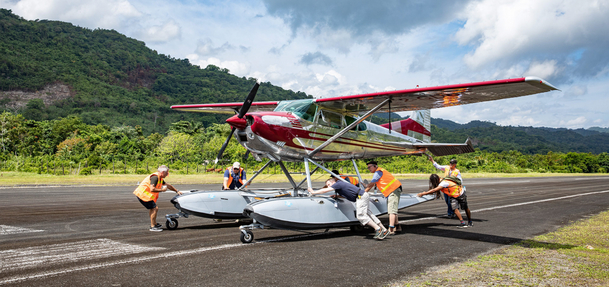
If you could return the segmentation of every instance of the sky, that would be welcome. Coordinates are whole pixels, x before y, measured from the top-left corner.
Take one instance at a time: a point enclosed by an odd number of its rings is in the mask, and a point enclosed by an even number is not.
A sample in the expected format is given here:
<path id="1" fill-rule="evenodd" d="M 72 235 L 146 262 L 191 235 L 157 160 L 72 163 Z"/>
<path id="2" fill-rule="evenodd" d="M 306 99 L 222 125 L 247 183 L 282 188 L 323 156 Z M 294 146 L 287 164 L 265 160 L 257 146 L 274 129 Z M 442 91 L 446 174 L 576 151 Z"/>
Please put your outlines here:
<path id="1" fill-rule="evenodd" d="M 91 29 L 111 29 L 144 42 L 150 48 L 174 58 L 185 59 L 203 68 L 210 64 L 229 69 L 230 73 L 243 77 L 250 77 L 295 91 L 301 91 L 318 98 L 394 90 L 533 76 L 544 79 L 561 90 L 531 96 L 431 110 L 432 117 L 447 119 L 464 124 L 473 120 L 490 121 L 499 125 L 572 128 L 609 127 L 609 102 L 605 94 L 609 87 L 609 26 L 609 0 L 482 0 L 458 1 L 446 0 L 426 1 L 300 0 L 296 1 L 266 0 L 227 1 L 95 0 L 0 0 L 0 6 L 28 20 L 43 19 L 63 21 Z"/>

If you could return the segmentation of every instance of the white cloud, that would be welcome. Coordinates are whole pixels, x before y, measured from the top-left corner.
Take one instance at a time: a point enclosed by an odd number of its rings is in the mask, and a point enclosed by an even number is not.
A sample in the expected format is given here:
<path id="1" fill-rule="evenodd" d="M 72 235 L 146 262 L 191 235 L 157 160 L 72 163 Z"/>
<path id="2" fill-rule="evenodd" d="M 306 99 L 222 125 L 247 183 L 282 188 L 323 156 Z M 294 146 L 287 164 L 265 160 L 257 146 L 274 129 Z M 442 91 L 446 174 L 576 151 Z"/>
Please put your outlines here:
<path id="1" fill-rule="evenodd" d="M 527 0 L 504 1 L 484 0 L 470 3 L 469 8 L 464 10 L 463 18 L 466 22 L 462 29 L 457 32 L 454 38 L 461 45 L 472 45 L 475 49 L 464 56 L 464 62 L 470 67 L 475 69 L 493 62 L 509 59 L 516 59 L 544 57 L 543 53 L 560 53 L 567 54 L 588 45 L 594 47 L 606 45 L 606 36 L 605 28 L 608 24 L 609 5 L 606 1 L 548 0 L 531 1 Z"/>
<path id="2" fill-rule="evenodd" d="M 175 39 L 181 37 L 181 28 L 175 21 L 171 20 L 160 26 L 152 26 L 142 31 L 139 38 L 140 38 L 146 42 L 167 42 Z"/>
<path id="3" fill-rule="evenodd" d="M 77 25 L 92 28 L 119 29 L 129 21 L 135 18 L 141 17 L 142 13 L 137 10 L 129 1 L 123 0 L 107 0 L 103 1 L 93 0 L 22 0 L 17 2 L 10 8 L 15 13 L 28 20 L 39 19 L 59 20 L 70 22 Z"/>
<path id="4" fill-rule="evenodd" d="M 202 40 L 201 39 L 195 51 L 198 55 L 203 56 L 214 56 L 229 50 L 233 49 L 234 47 L 227 42 L 222 45 L 223 46 L 215 47 L 213 43 L 213 42 L 210 38 L 206 38 Z"/>
<path id="5" fill-rule="evenodd" d="M 567 121 L 562 120 L 559 122 L 561 126 L 566 127 L 574 128 L 583 126 L 586 122 L 587 124 L 587 120 L 585 116 L 581 116 Z"/>
<path id="6" fill-rule="evenodd" d="M 247 76 L 250 70 L 250 65 L 247 63 L 242 63 L 238 61 L 223 61 L 217 58 L 212 57 L 205 59 L 200 59 L 198 55 L 194 54 L 190 54 L 185 58 L 188 58 L 192 65 L 198 65 L 199 67 L 204 68 L 211 64 L 219 67 L 228 69 L 230 73 L 242 77 Z"/>
<path id="7" fill-rule="evenodd" d="M 557 66 L 557 61 L 555 60 L 550 60 L 539 63 L 541 62 L 532 62 L 529 68 L 524 74 L 524 76 L 534 76 L 539 77 L 544 79 L 549 77 L 555 74 L 559 69 Z"/>

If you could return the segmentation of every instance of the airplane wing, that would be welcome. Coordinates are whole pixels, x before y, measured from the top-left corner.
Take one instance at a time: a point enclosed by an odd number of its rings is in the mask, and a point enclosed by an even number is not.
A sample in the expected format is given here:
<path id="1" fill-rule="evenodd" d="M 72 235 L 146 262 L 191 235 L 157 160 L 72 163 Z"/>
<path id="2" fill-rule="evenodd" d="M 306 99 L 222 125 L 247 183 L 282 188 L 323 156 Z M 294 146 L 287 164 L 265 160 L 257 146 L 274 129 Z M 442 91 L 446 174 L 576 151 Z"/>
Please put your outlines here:
<path id="1" fill-rule="evenodd" d="M 182 105 L 177 105 L 171 106 L 171 109 L 182 111 L 197 112 L 215 113 L 226 114 L 233 114 L 238 113 L 243 103 L 239 102 L 240 103 L 220 103 L 204 104 Z M 254 112 L 265 111 L 273 111 L 279 102 L 276 101 L 274 102 L 253 102 L 248 110 Z"/>
<path id="2" fill-rule="evenodd" d="M 330 109 L 346 113 L 361 114 L 366 112 L 388 98 L 392 99 L 390 107 L 392 112 L 431 109 L 503 99 L 546 92 L 558 89 L 541 79 L 534 77 L 519 78 L 442 86 L 391 91 L 357 95 L 345 96 L 317 99 L 316 103 Z M 389 105 L 386 105 L 378 111 L 389 112 Z"/>
<path id="3" fill-rule="evenodd" d="M 424 148 L 431 152 L 435 156 L 439 156 L 459 154 L 474 152 L 475 151 L 472 144 L 471 140 L 468 138 L 464 144 L 437 143 L 418 143 L 396 142 L 381 142 L 384 144 L 396 146 L 401 147 L 419 149 Z"/>

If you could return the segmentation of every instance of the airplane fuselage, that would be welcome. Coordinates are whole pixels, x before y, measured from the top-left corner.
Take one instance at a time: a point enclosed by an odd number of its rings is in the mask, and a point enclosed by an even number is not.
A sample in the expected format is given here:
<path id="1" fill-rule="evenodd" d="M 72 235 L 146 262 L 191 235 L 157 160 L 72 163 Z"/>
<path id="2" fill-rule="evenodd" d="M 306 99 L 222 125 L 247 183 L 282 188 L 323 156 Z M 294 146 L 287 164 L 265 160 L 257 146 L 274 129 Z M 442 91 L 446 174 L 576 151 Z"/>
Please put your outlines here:
<path id="1" fill-rule="evenodd" d="M 237 129 L 235 136 L 239 142 L 256 156 L 261 156 L 275 160 L 292 161 L 301 161 L 306 157 L 316 160 L 330 161 L 402 155 L 425 152 L 423 150 L 411 149 L 384 144 L 384 142 L 410 142 L 415 143 L 420 141 L 414 138 L 366 121 L 362 122 L 317 153 L 312 157 L 308 157 L 310 152 L 340 131 L 349 124 L 355 121 L 355 118 L 323 109 L 311 102 L 300 101 L 304 105 L 308 104 L 306 112 L 282 111 L 248 113 L 244 119 L 230 118 L 227 122 Z M 283 108 L 279 104 L 278 109 Z"/>

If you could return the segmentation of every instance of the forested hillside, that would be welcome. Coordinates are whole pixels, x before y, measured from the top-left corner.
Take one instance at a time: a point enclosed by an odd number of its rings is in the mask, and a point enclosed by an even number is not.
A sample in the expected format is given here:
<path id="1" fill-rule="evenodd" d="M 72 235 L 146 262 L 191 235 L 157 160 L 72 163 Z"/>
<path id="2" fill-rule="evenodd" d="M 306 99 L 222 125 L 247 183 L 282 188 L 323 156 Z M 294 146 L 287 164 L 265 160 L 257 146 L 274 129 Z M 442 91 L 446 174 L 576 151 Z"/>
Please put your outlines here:
<path id="1" fill-rule="evenodd" d="M 92 30 L 57 21 L 27 21 L 7 10 L 0 9 L 0 171 L 19 171 L 57 174 L 126 173 L 147 173 L 157 164 L 169 164 L 174 171 L 190 173 L 214 159 L 231 128 L 224 123 L 225 116 L 171 111 L 169 107 L 178 104 L 224 102 L 242 102 L 256 81 L 231 75 L 228 70 L 213 66 L 202 69 L 184 60 L 160 54 L 146 47 L 144 43 L 124 36 L 115 31 L 99 29 Z M 467 137 L 472 138 L 477 152 L 458 156 L 462 172 L 571 172 L 606 173 L 609 169 L 609 133 L 593 130 L 578 130 L 498 126 L 493 123 L 473 121 L 465 125 L 439 119 L 432 119 L 432 139 L 437 142 L 464 142 Z M 386 167 L 397 172 L 436 172 L 425 157 L 401 156 L 377 159 Z M 262 82 L 256 101 L 267 101 L 308 98 L 307 94 L 285 90 Z M 251 171 L 264 164 L 245 157 L 246 150 L 232 140 L 219 167 L 227 166 L 233 161 L 241 161 Z M 378 113 L 372 120 L 377 123 L 389 122 L 389 115 Z M 328 163 L 328 167 L 347 168 L 349 161 Z M 449 156 L 436 159 L 441 163 L 447 163 Z M 301 164 L 294 163 L 290 168 L 301 169 Z M 398 120 L 398 114 L 391 114 L 391 120 Z M 358 163 L 364 170 L 365 162 L 359 159 Z"/>
<path id="2" fill-rule="evenodd" d="M 127 37 L 113 30 L 96 29 L 92 30 L 57 21 L 27 21 L 7 10 L 0 8 L 0 111 L 19 113 L 32 120 L 51 120 L 77 114 L 85 124 L 103 124 L 111 126 L 140 125 L 144 134 L 155 132 L 166 133 L 171 123 L 183 120 L 202 122 L 205 126 L 222 121 L 226 117 L 207 114 L 177 112 L 169 109 L 170 105 L 221 102 L 242 102 L 255 82 L 253 78 L 241 78 L 230 74 L 228 70 L 211 65 L 203 69 L 190 63 L 185 59 L 176 59 L 147 48 L 144 43 Z M 262 83 L 255 100 L 262 101 L 308 98 L 306 94 L 282 89 L 267 83 Z"/>
<path id="3" fill-rule="evenodd" d="M 465 124 L 459 124 L 448 120 L 432 118 L 432 140 L 439 142 L 464 142 L 468 137 L 472 139 L 475 147 L 485 151 L 494 152 L 500 152 L 508 150 L 518 151 L 525 154 L 546 154 L 550 152 L 582 152 L 598 154 L 609 151 L 609 134 L 590 129 L 579 129 L 575 130 L 560 128 L 517 127 L 507 126 L 499 126 L 493 123 L 480 121 L 475 121 Z"/>

